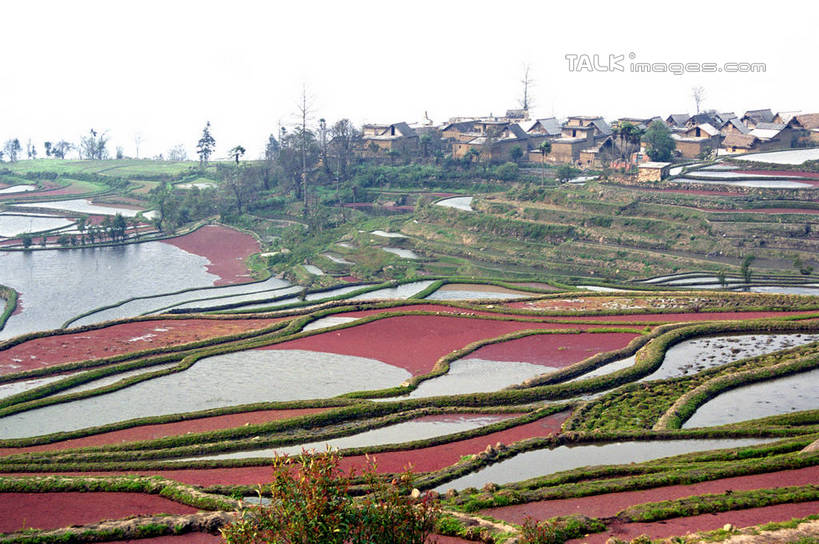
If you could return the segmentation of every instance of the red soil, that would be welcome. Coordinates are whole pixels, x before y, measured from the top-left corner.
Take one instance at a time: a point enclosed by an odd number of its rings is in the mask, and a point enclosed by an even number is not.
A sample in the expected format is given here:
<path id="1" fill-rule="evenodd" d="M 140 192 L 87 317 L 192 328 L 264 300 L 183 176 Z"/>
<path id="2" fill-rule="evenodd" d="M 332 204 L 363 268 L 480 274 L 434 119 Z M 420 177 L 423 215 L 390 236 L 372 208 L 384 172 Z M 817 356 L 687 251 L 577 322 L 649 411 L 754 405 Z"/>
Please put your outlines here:
<path id="1" fill-rule="evenodd" d="M 170 423 L 147 425 L 48 444 L 19 448 L 0 448 L 0 455 L 9 455 L 29 452 L 59 450 L 156 439 L 171 436 L 176 436 L 191 433 L 205 432 L 242 426 L 246 424 L 256 424 L 298 417 L 324 412 L 330 408 L 305 408 L 307 409 L 267 410 L 209 417 Z"/>
<path id="2" fill-rule="evenodd" d="M 587 543 L 592 544 L 604 544 L 611 536 L 628 541 L 645 534 L 652 538 L 665 538 L 673 536 L 680 536 L 690 533 L 720 529 L 725 525 L 729 523 L 737 527 L 743 527 L 757 525 L 769 522 L 786 521 L 795 518 L 801 518 L 819 512 L 819 501 L 801 503 L 785 504 L 713 514 L 705 514 L 689 517 L 672 519 L 650 523 L 615 523 L 609 526 L 607 531 L 582 538 L 567 541 L 571 544 Z"/>
<path id="3" fill-rule="evenodd" d="M 687 485 L 677 485 L 644 490 L 621 492 L 586 497 L 541 501 L 498 508 L 487 509 L 481 512 L 495 518 L 515 523 L 522 523 L 527 516 L 541 520 L 578 513 L 592 517 L 612 517 L 622 510 L 633 505 L 681 498 L 695 495 L 723 493 L 727 490 L 747 490 L 778 487 L 815 484 L 819 479 L 819 465 L 807 468 L 728 478 Z"/>
<path id="4" fill-rule="evenodd" d="M 260 248 L 259 244 L 252 236 L 233 229 L 221 226 L 209 225 L 199 229 L 192 233 L 184 236 L 163 241 L 189 252 L 207 258 L 211 264 L 207 265 L 207 271 L 220 277 L 214 285 L 226 285 L 247 282 L 251 280 L 245 261 L 250 255 L 258 252 Z"/>
<path id="5" fill-rule="evenodd" d="M 528 438 L 546 436 L 559 433 L 563 423 L 567 418 L 570 412 L 561 412 L 524 425 L 478 437 L 435 446 L 412 450 L 379 453 L 371 456 L 377 461 L 378 472 L 391 473 L 402 472 L 408 465 L 412 466 L 414 472 L 425 472 L 436 471 L 456 463 L 462 456 L 483 451 L 487 446 L 501 442 L 507 445 Z M 342 467 L 346 470 L 353 468 L 359 471 L 366 467 L 367 462 L 365 456 L 355 456 L 342 459 Z"/>
<path id="6" fill-rule="evenodd" d="M 117 519 L 137 515 L 150 515 L 163 513 L 174 514 L 189 514 L 196 513 L 198 509 L 171 501 L 160 496 L 137 493 L 111 492 L 88 493 L 77 492 L 66 492 L 62 493 L 0 493 L 0 533 L 13 532 L 27 528 L 54 529 L 76 525 L 83 525 L 100 521 L 104 519 Z"/>
<path id="7" fill-rule="evenodd" d="M 542 436 L 558 433 L 563 422 L 568 416 L 568 411 L 550 416 L 534 422 L 484 436 L 417 450 L 381 453 L 376 455 L 379 472 L 401 472 L 409 462 L 414 465 L 414 471 L 436 470 L 452 464 L 467 454 L 477 453 L 485 449 L 486 445 L 498 442 L 509 444 L 531 437 Z M 268 482 L 272 474 L 271 466 L 264 466 L 209 469 L 185 469 L 162 471 L 140 471 L 135 473 L 146 475 L 157 475 L 191 485 L 207 486 L 212 485 L 256 485 Z M 342 467 L 346 469 L 354 467 L 358 469 L 365 467 L 366 461 L 364 455 L 342 459 Z M 107 476 L 123 474 L 123 472 L 87 472 L 83 473 L 62 473 L 66 475 Z M 30 476 L 40 474 L 0 474 L 0 476 Z"/>
<path id="8" fill-rule="evenodd" d="M 120 541 L 120 544 L 210 544 L 223 543 L 224 539 L 219 535 L 214 535 L 206 533 L 194 532 L 177 535 L 170 535 L 144 539 Z"/>
<path id="9" fill-rule="evenodd" d="M 34 339 L 0 351 L 0 375 L 69 362 L 96 359 L 158 347 L 173 346 L 204 339 L 235 334 L 240 332 L 261 329 L 283 319 L 245 319 L 215 320 L 198 319 L 180 320 L 153 320 L 127 323 L 86 331 Z"/>
<path id="10" fill-rule="evenodd" d="M 525 362 L 553 367 L 565 367 L 598 353 L 622 348 L 639 335 L 628 333 L 599 333 L 597 334 L 574 334 L 566 335 L 560 334 L 538 335 L 529 336 L 505 342 L 488 345 L 477 350 L 468 355 L 467 359 L 481 359 L 497 361 L 512 361 Z"/>
<path id="11" fill-rule="evenodd" d="M 308 350 L 371 358 L 403 368 L 415 375 L 428 373 L 439 358 L 472 342 L 501 335 L 519 330 L 534 329 L 584 328 L 583 326 L 563 324 L 499 321 L 462 318 L 451 316 L 397 316 L 343 329 L 298 339 L 270 346 L 262 349 Z M 604 334 L 584 335 L 574 339 L 564 341 L 565 345 L 582 345 L 586 348 L 599 345 L 607 345 Z"/>

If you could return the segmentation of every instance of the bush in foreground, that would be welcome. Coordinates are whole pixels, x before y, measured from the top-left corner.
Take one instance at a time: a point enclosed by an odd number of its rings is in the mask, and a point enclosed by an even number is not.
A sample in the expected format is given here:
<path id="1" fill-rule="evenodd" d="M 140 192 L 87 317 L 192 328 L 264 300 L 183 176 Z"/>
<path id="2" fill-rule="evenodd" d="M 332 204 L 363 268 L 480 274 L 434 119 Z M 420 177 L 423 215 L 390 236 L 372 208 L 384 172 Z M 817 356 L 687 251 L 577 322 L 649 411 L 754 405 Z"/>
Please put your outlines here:
<path id="1" fill-rule="evenodd" d="M 428 495 L 422 496 L 412 488 L 412 476 L 410 471 L 391 481 L 385 481 L 377 475 L 372 463 L 364 473 L 364 478 L 367 482 L 369 494 L 355 501 L 350 492 L 355 473 L 344 474 L 339 466 L 340 458 L 336 452 L 328 451 L 321 454 L 274 458 L 273 480 L 269 487 L 271 494 L 270 505 L 248 507 L 241 511 L 239 519 L 221 530 L 225 541 L 230 544 L 360 544 L 376 542 L 386 544 L 424 544 L 431 533 L 440 512 Z"/>

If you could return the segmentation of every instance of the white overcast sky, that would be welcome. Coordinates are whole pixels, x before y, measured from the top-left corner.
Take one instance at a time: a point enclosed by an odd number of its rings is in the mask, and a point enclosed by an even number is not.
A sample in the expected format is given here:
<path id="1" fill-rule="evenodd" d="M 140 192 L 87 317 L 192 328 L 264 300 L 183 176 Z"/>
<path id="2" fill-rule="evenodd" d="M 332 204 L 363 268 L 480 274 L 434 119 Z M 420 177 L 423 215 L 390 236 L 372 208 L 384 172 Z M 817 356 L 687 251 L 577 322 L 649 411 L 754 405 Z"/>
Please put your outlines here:
<path id="1" fill-rule="evenodd" d="M 0 16 L 0 145 L 10 138 L 31 139 L 41 150 L 43 140 L 77 140 L 91 128 L 110 131 L 111 148 L 120 144 L 128 155 L 134 155 L 134 134 L 142 134 L 141 156 L 151 156 L 183 143 L 191 156 L 206 120 L 211 121 L 219 155 L 239 143 L 258 157 L 268 134 L 293 123 L 302 85 L 306 85 L 316 115 L 331 123 L 345 116 L 356 122 L 422 121 L 425 110 L 437 124 L 453 116 L 500 114 L 518 104 L 524 63 L 531 65 L 533 111 L 536 116 L 598 114 L 606 117 L 663 115 L 694 110 L 691 87 L 705 87 L 705 107 L 740 113 L 748 109 L 819 111 L 816 21 L 819 7 L 816 2 L 730 2 L 690 0 L 683 2 L 585 0 L 581 2 L 416 0 L 410 2 L 370 1 L 154 1 L 5 1 Z M 629 53 L 638 62 L 726 63 L 739 62 L 766 63 L 765 74 L 637 74 L 628 72 Z M 624 55 L 624 73 L 570 72 L 566 54 Z"/>

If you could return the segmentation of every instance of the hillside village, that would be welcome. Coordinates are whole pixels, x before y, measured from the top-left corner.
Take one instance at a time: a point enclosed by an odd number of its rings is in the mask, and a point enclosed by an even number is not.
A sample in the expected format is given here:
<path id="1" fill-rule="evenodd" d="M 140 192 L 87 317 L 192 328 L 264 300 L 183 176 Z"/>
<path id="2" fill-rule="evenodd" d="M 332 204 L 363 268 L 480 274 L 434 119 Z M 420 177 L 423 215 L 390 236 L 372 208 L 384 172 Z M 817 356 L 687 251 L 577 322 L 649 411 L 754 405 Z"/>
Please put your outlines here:
<path id="1" fill-rule="evenodd" d="M 650 160 L 641 139 L 652 123 L 661 123 L 669 129 L 675 145 L 674 158 L 682 160 L 814 146 L 819 144 L 819 113 L 802 113 L 794 110 L 773 113 L 771 109 L 749 110 L 740 115 L 733 112 L 706 111 L 691 115 L 687 113 L 645 118 L 625 117 L 610 121 L 596 115 L 575 115 L 563 120 L 553 117 L 532 119 L 526 109 L 513 109 L 500 116 L 457 117 L 437 126 L 428 119 L 421 123 L 368 124 L 363 126 L 360 154 L 369 158 L 384 156 L 429 155 L 431 150 L 438 150 L 455 158 L 486 162 L 527 161 L 535 163 L 569 164 L 582 168 L 616 167 L 629 169 Z"/>

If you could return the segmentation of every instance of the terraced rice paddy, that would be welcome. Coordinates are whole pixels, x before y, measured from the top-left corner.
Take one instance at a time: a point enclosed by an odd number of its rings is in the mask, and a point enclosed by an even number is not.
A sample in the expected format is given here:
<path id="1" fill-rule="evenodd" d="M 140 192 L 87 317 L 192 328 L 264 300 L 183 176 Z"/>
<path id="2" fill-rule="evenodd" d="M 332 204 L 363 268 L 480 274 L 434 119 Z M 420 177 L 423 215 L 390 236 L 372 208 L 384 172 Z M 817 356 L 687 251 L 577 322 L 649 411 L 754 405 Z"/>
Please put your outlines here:
<path id="1" fill-rule="evenodd" d="M 250 488 L 269 479 L 269 456 L 328 446 L 343 450 L 342 468 L 361 468 L 374 456 L 380 473 L 391 475 L 413 465 L 419 490 L 459 491 L 440 497 L 442 508 L 519 523 L 523 510 L 543 519 L 575 512 L 602 518 L 607 530 L 590 538 L 642 529 L 650 533 L 663 524 L 610 517 L 641 503 L 687 496 L 675 486 L 694 494 L 765 489 L 784 504 L 710 514 L 715 520 L 745 519 L 758 523 L 810 511 L 811 498 L 797 500 L 776 487 L 815 483 L 819 453 L 798 453 L 816 438 L 816 373 L 819 366 L 819 306 L 813 298 L 760 293 L 554 293 L 554 287 L 534 282 L 523 286 L 542 293 L 475 283 L 448 283 L 425 301 L 400 301 L 433 286 L 434 278 L 409 282 L 310 307 L 373 286 L 347 285 L 297 296 L 300 287 L 272 280 L 133 300 L 89 315 L 90 323 L 115 315 L 210 308 L 216 315 L 154 316 L 100 325 L 0 345 L 0 508 L 11 532 L 25 522 L 11 507 L 19 503 L 39 512 L 65 507 L 67 516 L 52 518 L 55 527 L 137 514 L 136 523 L 149 523 L 148 514 L 168 513 L 190 520 L 200 508 L 184 498 L 172 503 L 145 491 L 134 492 L 134 510 L 108 508 L 123 474 L 133 486 L 141 476 L 157 476 L 220 501 L 253 494 Z M 694 398 L 682 428 L 660 424 L 671 406 L 694 386 L 770 370 L 781 369 L 750 384 L 738 381 L 708 398 Z M 38 494 L 27 495 L 18 488 L 25 477 L 70 474 L 70 484 L 37 479 Z M 655 278 L 648 283 L 684 286 L 703 281 L 703 274 Z M 74 497 L 75 487 L 92 479 L 101 491 Z M 95 380 L 58 390 L 60 379 L 97 376 Z M 677 515 L 667 526 L 678 528 L 702 519 Z M 45 516 L 31 516 L 31 528 L 51 528 Z M 591 425 L 600 405 L 611 425 Z M 10 323 L 38 301 L 23 294 L 23 309 Z M 112 364 L 126 365 L 112 375 L 88 374 L 110 369 Z M 495 295 L 532 298 L 525 301 L 491 300 Z"/>

